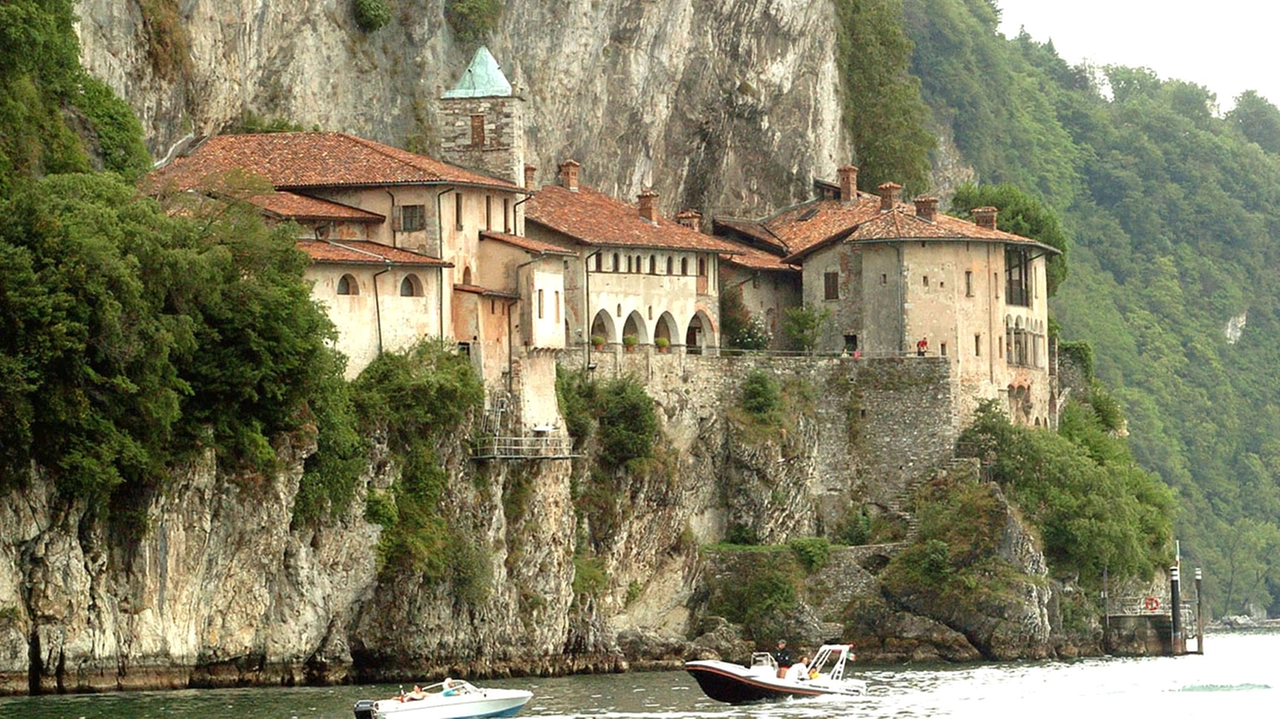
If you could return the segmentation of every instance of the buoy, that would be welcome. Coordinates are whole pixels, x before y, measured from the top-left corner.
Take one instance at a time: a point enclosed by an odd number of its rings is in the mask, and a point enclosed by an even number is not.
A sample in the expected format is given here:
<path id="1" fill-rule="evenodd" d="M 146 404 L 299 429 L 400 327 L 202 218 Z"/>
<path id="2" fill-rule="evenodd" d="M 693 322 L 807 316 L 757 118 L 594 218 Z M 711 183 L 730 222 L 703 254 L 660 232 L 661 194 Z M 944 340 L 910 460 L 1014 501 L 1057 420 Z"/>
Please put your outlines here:
<path id="1" fill-rule="evenodd" d="M 1154 611 L 1158 609 L 1160 605 L 1159 599 L 1149 596 L 1145 598 L 1143 604 L 1144 608 L 1149 611 Z"/>

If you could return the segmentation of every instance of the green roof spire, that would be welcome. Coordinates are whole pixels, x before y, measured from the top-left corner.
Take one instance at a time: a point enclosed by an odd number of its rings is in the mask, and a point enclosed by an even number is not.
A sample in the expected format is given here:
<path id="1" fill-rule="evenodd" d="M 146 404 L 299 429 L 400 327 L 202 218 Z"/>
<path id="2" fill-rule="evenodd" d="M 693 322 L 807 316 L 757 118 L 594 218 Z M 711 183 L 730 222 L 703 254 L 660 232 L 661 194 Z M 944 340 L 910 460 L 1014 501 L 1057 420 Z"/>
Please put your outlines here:
<path id="1" fill-rule="evenodd" d="M 467 98 L 476 97 L 513 96 L 512 87 L 503 73 L 495 59 L 485 46 L 481 46 L 476 52 L 472 62 L 454 88 L 444 93 L 443 98 Z"/>

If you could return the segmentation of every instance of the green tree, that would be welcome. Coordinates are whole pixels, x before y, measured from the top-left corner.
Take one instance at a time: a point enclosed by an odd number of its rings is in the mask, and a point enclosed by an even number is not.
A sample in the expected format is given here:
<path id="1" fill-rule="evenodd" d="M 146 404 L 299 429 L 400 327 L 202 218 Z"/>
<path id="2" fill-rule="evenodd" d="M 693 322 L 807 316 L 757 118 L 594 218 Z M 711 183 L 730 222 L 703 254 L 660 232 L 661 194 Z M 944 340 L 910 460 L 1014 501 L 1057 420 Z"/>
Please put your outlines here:
<path id="1" fill-rule="evenodd" d="M 1255 143 L 1265 151 L 1274 155 L 1280 155 L 1280 110 L 1254 91 L 1249 90 L 1237 97 L 1235 107 L 1226 116 L 1229 123 L 1235 127 L 1250 141 Z"/>
<path id="2" fill-rule="evenodd" d="M 811 306 L 788 308 L 784 319 L 783 329 L 796 350 L 807 353 L 812 353 L 815 349 L 823 331 L 831 316 L 831 310 L 827 308 L 819 310 Z"/>
<path id="3" fill-rule="evenodd" d="M 913 44 L 903 29 L 901 0 L 837 0 L 837 61 L 844 93 L 843 114 L 854 143 L 860 185 L 873 188 L 886 181 L 898 182 L 910 194 L 924 193 L 929 187 L 930 164 L 929 155 L 934 146 L 933 136 L 926 130 L 930 111 L 921 99 L 919 81 L 909 73 Z"/>

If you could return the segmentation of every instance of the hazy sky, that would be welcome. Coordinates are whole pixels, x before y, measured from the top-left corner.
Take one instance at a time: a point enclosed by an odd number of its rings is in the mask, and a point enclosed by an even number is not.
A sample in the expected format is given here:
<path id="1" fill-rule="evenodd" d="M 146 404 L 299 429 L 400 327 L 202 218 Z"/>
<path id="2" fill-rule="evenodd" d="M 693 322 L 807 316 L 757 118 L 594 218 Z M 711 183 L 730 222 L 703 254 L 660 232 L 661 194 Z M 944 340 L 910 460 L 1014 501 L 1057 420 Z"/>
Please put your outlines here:
<path id="1" fill-rule="evenodd" d="M 1192 2 L 1177 0 L 995 0 L 1002 11 L 1001 32 L 1012 39 L 1023 27 L 1035 41 L 1052 41 L 1059 55 L 1071 65 L 1086 60 L 1095 65 L 1114 64 L 1149 68 L 1163 79 L 1178 79 L 1201 85 L 1215 93 L 1222 112 L 1232 108 L 1237 95 L 1250 88 L 1280 107 L 1280 4 L 1272 0 L 1215 0 Z"/>

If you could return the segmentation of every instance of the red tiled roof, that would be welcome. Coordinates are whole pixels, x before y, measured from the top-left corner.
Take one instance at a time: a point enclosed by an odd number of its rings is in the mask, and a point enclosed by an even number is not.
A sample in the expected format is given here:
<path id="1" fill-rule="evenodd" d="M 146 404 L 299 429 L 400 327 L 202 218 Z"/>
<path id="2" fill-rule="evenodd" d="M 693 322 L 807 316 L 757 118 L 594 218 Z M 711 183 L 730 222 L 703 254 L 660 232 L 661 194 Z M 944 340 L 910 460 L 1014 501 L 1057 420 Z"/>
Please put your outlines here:
<path id="1" fill-rule="evenodd" d="M 341 220 L 359 222 L 381 222 L 386 219 L 384 215 L 329 201 L 284 191 L 250 197 L 248 202 L 277 217 L 298 220 Z"/>
<path id="2" fill-rule="evenodd" d="M 720 261 L 743 267 L 751 270 L 799 272 L 800 268 L 793 264 L 785 262 L 783 257 L 754 248 L 742 247 L 739 254 L 733 255 L 721 255 Z"/>
<path id="3" fill-rule="evenodd" d="M 660 216 L 656 225 L 641 218 L 638 207 L 581 185 L 576 193 L 558 185 L 549 185 L 538 191 L 526 204 L 526 218 L 568 236 L 581 243 L 594 246 L 637 247 L 732 253 L 740 252 L 739 246 L 683 226 Z"/>
<path id="4" fill-rule="evenodd" d="M 505 243 L 533 253 L 538 253 L 568 256 L 576 256 L 575 252 L 555 244 L 531 238 L 496 232 L 485 231 L 480 233 L 480 240 L 489 239 Z"/>
<path id="5" fill-rule="evenodd" d="M 778 238 L 763 224 L 759 221 L 733 218 L 714 218 L 713 223 L 713 230 L 717 236 L 721 234 L 720 229 L 726 229 L 750 237 L 763 244 L 776 248 L 780 251 L 785 252 L 786 248 L 782 241 Z"/>
<path id="6" fill-rule="evenodd" d="M 495 290 L 476 285 L 458 284 L 453 285 L 454 290 L 478 295 L 503 298 L 508 299 L 520 299 L 520 294 L 501 290 Z"/>
<path id="7" fill-rule="evenodd" d="M 464 184 L 524 192 L 521 188 L 509 182 L 481 175 L 420 155 L 343 133 L 321 132 L 286 132 L 213 136 L 199 145 L 186 157 L 179 158 L 148 176 L 146 184 L 155 189 L 208 189 L 222 175 L 237 169 L 266 179 L 276 188 L 308 188 L 410 184 Z"/>
<path id="8" fill-rule="evenodd" d="M 453 267 L 452 263 L 415 252 L 368 241 L 322 241 L 300 240 L 295 245 L 308 254 L 314 263 L 332 264 L 383 265 L 389 264 L 411 266 L 438 267 Z"/>
<path id="9" fill-rule="evenodd" d="M 900 203 L 888 212 L 881 211 L 879 198 L 860 193 L 858 202 L 845 205 L 835 200 L 807 203 L 804 210 L 793 208 L 765 221 L 766 225 L 786 241 L 791 252 L 784 260 L 795 263 L 817 248 L 835 242 L 876 242 L 919 239 L 983 241 L 1036 246 L 1056 254 L 1058 250 L 1028 238 L 998 230 L 985 228 L 968 221 L 937 213 L 933 222 L 917 217 L 913 205 Z"/>

